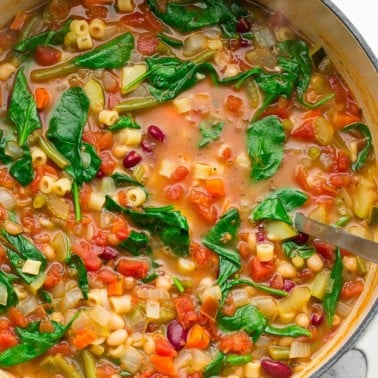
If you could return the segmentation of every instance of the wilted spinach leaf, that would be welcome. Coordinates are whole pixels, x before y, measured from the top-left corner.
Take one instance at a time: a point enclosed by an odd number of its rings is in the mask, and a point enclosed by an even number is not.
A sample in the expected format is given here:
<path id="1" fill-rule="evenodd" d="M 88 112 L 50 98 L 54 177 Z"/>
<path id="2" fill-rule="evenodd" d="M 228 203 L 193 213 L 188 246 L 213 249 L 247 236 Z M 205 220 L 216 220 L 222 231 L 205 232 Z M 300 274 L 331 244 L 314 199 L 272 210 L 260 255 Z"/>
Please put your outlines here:
<path id="1" fill-rule="evenodd" d="M 1 284 L 6 288 L 7 292 L 7 301 L 5 305 L 0 305 L 0 309 L 5 309 L 11 306 L 16 306 L 18 303 L 18 297 L 13 285 L 13 282 L 18 279 L 17 278 L 16 276 L 7 273 L 2 270 L 0 270 L 0 284 Z"/>
<path id="2" fill-rule="evenodd" d="M 198 145 L 200 149 L 204 147 L 215 140 L 218 139 L 222 131 L 224 126 L 224 122 L 217 122 L 210 124 L 209 128 L 208 126 L 207 128 L 205 124 L 200 124 L 200 127 L 201 139 Z"/>
<path id="3" fill-rule="evenodd" d="M 104 206 L 107 210 L 120 212 L 128 216 L 131 221 L 136 225 L 149 231 L 156 236 L 160 238 L 164 245 L 170 247 L 176 256 L 187 256 L 189 252 L 189 245 L 190 241 L 188 224 L 186 218 L 181 215 L 179 211 L 175 211 L 172 207 L 152 208 L 144 208 L 142 212 L 135 211 L 121 206 L 110 197 L 106 195 L 106 200 Z"/>
<path id="4" fill-rule="evenodd" d="M 72 254 L 69 259 L 67 264 L 77 270 L 79 286 L 83 295 L 84 299 L 88 300 L 88 295 L 89 289 L 87 271 L 85 266 L 82 260 L 78 255 Z"/>
<path id="5" fill-rule="evenodd" d="M 307 259 L 312 256 L 315 252 L 315 248 L 311 245 L 305 244 L 300 245 L 292 241 L 287 241 L 289 242 L 284 242 L 282 245 L 283 250 L 285 253 L 287 257 L 292 258 L 298 256 L 302 257 L 303 259 Z"/>
<path id="6" fill-rule="evenodd" d="M 125 115 L 127 116 L 121 116 L 117 122 L 113 125 L 108 128 L 108 130 L 112 131 L 116 131 L 127 128 L 135 129 L 139 129 L 141 128 L 140 125 L 135 122 L 134 118 L 130 115 Z"/>
<path id="7" fill-rule="evenodd" d="M 24 72 L 24 68 L 20 68 L 15 77 L 14 85 L 11 96 L 9 105 L 8 116 L 16 127 L 18 135 L 18 141 L 20 146 L 23 146 L 32 132 L 41 127 L 41 123 L 38 114 L 34 98 L 29 89 L 27 81 Z"/>
<path id="8" fill-rule="evenodd" d="M 33 181 L 34 177 L 34 171 L 32 165 L 32 160 L 29 147 L 25 145 L 21 148 L 23 149 L 23 156 L 14 161 L 9 170 L 10 174 L 14 178 L 23 186 L 27 186 Z"/>
<path id="9" fill-rule="evenodd" d="M 268 116 L 258 121 L 251 123 L 247 131 L 248 154 L 252 162 L 252 167 L 251 178 L 255 181 L 265 180 L 273 176 L 277 171 L 282 161 L 284 153 L 285 131 L 278 117 L 274 116 Z"/>
<path id="10" fill-rule="evenodd" d="M 11 162 L 12 162 L 12 158 L 6 154 L 6 150 L 5 150 L 8 140 L 4 135 L 4 131 L 2 130 L 0 130 L 0 162 L 4 163 L 2 164 L 7 164 Z"/>
<path id="11" fill-rule="evenodd" d="M 301 191 L 295 189 L 287 188 L 283 188 L 274 192 L 267 197 L 259 204 L 254 208 L 249 218 L 254 221 L 266 219 L 271 220 L 279 220 L 292 225 L 292 221 L 288 213 L 293 210 L 301 206 L 305 203 L 307 199 L 307 195 Z"/>
<path id="12" fill-rule="evenodd" d="M 111 176 L 114 181 L 116 186 L 118 187 L 119 186 L 143 186 L 143 184 L 136 180 L 132 177 L 126 174 L 124 174 L 116 172 Z"/>
<path id="13" fill-rule="evenodd" d="M 133 230 L 130 234 L 128 238 L 122 241 L 119 245 L 121 247 L 125 249 L 133 255 L 135 256 L 139 256 L 141 254 L 149 248 L 149 239 L 146 233 L 142 232 L 137 232 Z"/>
<path id="14" fill-rule="evenodd" d="M 265 333 L 276 336 L 289 337 L 296 337 L 305 336 L 310 337 L 311 333 L 308 329 L 300 327 L 301 326 L 294 325 L 283 327 L 277 328 L 279 327 L 273 327 L 269 325 L 265 328 Z"/>

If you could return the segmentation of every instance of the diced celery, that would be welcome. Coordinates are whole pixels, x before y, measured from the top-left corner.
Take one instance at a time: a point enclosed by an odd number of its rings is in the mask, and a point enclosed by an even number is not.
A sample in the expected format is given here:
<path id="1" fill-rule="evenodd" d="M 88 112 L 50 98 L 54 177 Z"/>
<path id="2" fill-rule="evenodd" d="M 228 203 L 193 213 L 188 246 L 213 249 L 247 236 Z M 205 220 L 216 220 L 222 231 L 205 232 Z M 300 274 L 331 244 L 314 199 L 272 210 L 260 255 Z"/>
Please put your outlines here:
<path id="1" fill-rule="evenodd" d="M 267 238 L 270 240 L 278 240 L 278 241 L 292 238 L 298 235 L 298 233 L 296 229 L 290 225 L 284 222 L 278 221 L 268 221 L 267 223 L 266 221 L 266 226 Z"/>
<path id="2" fill-rule="evenodd" d="M 327 285 L 330 275 L 330 271 L 326 270 L 322 270 L 324 271 L 319 272 L 315 278 L 312 283 L 311 290 L 311 295 L 321 300 L 323 299 L 326 291 Z"/>
<path id="3" fill-rule="evenodd" d="M 367 266 L 366 262 L 362 257 L 358 256 L 356 258 L 357 263 L 357 267 L 358 273 L 362 275 L 367 273 Z"/>
<path id="4" fill-rule="evenodd" d="M 94 79 L 90 79 L 84 86 L 84 90 L 88 97 L 90 102 L 90 109 L 95 112 L 100 112 L 104 107 L 105 100 L 104 91 L 102 86 L 98 81 Z"/>
<path id="5" fill-rule="evenodd" d="M 56 374 L 60 373 L 67 377 L 74 378 L 81 378 L 81 374 L 77 371 L 73 364 L 70 364 L 62 355 L 58 354 L 57 355 L 44 358 L 40 364 L 41 368 L 50 372 Z"/>
<path id="6" fill-rule="evenodd" d="M 96 362 L 94 357 L 89 351 L 85 350 L 82 353 L 82 357 L 84 365 L 85 373 L 85 377 L 88 378 L 96 378 Z"/>
<path id="7" fill-rule="evenodd" d="M 354 194 L 354 203 L 353 210 L 356 216 L 362 219 L 366 219 L 370 217 L 373 206 L 377 198 L 376 187 L 375 183 L 360 176 L 357 184 L 357 188 Z"/>
<path id="8" fill-rule="evenodd" d="M 121 77 L 122 83 L 121 88 L 122 94 L 125 94 L 132 91 L 133 90 L 139 85 L 137 84 L 134 86 L 130 87 L 130 86 L 134 81 L 138 83 L 138 79 L 142 77 L 147 71 L 146 65 L 144 64 L 136 64 L 134 65 L 127 66 L 122 69 L 122 72 Z"/>
<path id="9" fill-rule="evenodd" d="M 42 287 L 46 278 L 47 274 L 48 273 L 44 272 L 35 280 L 29 285 L 29 291 L 30 291 L 32 295 L 37 295 L 38 290 Z"/>
<path id="10" fill-rule="evenodd" d="M 270 357 L 275 360 L 284 360 L 289 359 L 289 355 L 290 351 L 289 347 L 277 346 L 269 346 L 268 348 L 268 352 Z"/>

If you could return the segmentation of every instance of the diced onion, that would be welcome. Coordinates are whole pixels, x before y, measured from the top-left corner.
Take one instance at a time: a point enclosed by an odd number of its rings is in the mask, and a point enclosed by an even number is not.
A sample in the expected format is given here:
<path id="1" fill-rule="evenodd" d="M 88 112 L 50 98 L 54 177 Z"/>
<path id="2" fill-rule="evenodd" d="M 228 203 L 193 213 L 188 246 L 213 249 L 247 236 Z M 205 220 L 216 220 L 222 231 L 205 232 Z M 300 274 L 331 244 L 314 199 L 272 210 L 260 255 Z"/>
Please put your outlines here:
<path id="1" fill-rule="evenodd" d="M 18 304 L 17 307 L 24 315 L 28 315 L 30 313 L 35 310 L 35 309 L 38 305 L 38 299 L 34 296 L 28 295 L 25 299 Z"/>
<path id="2" fill-rule="evenodd" d="M 259 308 L 260 311 L 267 317 L 271 320 L 274 320 L 278 314 L 278 310 L 277 301 L 273 298 L 269 296 L 257 296 L 252 299 L 252 304 Z"/>
<path id="3" fill-rule="evenodd" d="M 136 373 L 138 371 L 141 364 L 143 360 L 143 357 L 141 353 L 137 351 L 134 347 L 130 346 L 127 346 L 124 351 L 123 355 L 121 359 L 121 367 L 126 370 L 132 373 Z"/>
<path id="4" fill-rule="evenodd" d="M 136 290 L 136 294 L 139 298 L 146 299 L 170 299 L 170 295 L 167 289 L 161 288 L 151 289 L 153 288 L 137 288 Z"/>
<path id="5" fill-rule="evenodd" d="M 206 353 L 198 349 L 193 349 L 192 352 L 192 366 L 195 371 L 202 371 L 212 360 L 212 358 Z"/>
<path id="6" fill-rule="evenodd" d="M 289 359 L 298 358 L 307 358 L 310 356 L 311 350 L 311 344 L 307 343 L 295 341 L 291 344 L 290 349 Z"/>
<path id="7" fill-rule="evenodd" d="M 341 301 L 337 303 L 337 305 L 336 310 L 337 314 L 345 318 L 346 317 L 350 314 L 352 310 L 351 306 Z"/>
<path id="8" fill-rule="evenodd" d="M 103 327 L 107 327 L 109 323 L 111 312 L 110 312 L 103 307 L 101 306 L 95 306 L 90 312 L 89 316 L 97 323 L 101 326 Z"/>
<path id="9" fill-rule="evenodd" d="M 16 203 L 16 200 L 14 196 L 7 190 L 6 189 L 0 188 L 0 205 L 7 210 L 11 210 L 15 207 Z"/>
<path id="10" fill-rule="evenodd" d="M 191 57 L 199 53 L 204 50 L 207 46 L 207 40 L 206 36 L 201 33 L 193 33 L 188 36 L 184 41 L 183 50 L 183 55 L 187 57 Z"/>
<path id="11" fill-rule="evenodd" d="M 127 325 L 135 332 L 145 332 L 147 326 L 147 322 L 146 317 L 144 311 L 140 308 L 138 307 L 128 316 L 127 321 Z"/>
<path id="12" fill-rule="evenodd" d="M 256 28 L 254 31 L 254 36 L 256 40 L 257 44 L 258 44 L 262 47 L 270 47 L 274 46 L 276 42 L 272 33 L 268 27 L 262 27 L 260 28 Z"/>
<path id="13" fill-rule="evenodd" d="M 192 355 L 191 350 L 185 349 L 184 349 L 180 351 L 175 359 L 175 366 L 176 370 L 179 370 L 187 368 L 191 365 L 192 361 Z"/>
<path id="14" fill-rule="evenodd" d="M 7 304 L 8 294 L 6 286 L 2 283 L 0 281 L 0 305 L 6 306 L 5 305 Z"/>
<path id="15" fill-rule="evenodd" d="M 61 309 L 63 312 L 77 307 L 80 301 L 83 297 L 81 290 L 77 287 L 73 289 L 66 293 L 62 300 L 61 305 Z"/>
<path id="16" fill-rule="evenodd" d="M 146 303 L 146 317 L 150 319 L 159 319 L 160 315 L 160 305 L 158 301 L 154 300 L 147 300 Z"/>
<path id="17" fill-rule="evenodd" d="M 233 303 L 236 307 L 240 307 L 249 303 L 249 297 L 245 289 L 235 289 L 237 290 L 233 290 L 231 296 L 232 294 Z"/>

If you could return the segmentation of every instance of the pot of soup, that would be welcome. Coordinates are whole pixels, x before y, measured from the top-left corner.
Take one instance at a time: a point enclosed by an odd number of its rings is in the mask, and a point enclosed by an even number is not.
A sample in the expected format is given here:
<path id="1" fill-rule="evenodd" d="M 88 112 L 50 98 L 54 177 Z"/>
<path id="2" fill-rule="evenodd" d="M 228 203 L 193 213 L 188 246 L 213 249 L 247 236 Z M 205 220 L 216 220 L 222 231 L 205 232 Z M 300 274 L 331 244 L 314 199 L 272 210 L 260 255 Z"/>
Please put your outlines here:
<path id="1" fill-rule="evenodd" d="M 225 1 L 53 0 L 2 2 L 0 77 L 0 260 L 0 376 L 5 377 L 214 377 L 281 378 L 318 376 L 350 347 L 376 311 L 377 279 L 376 266 L 346 250 L 299 232 L 292 223 L 298 210 L 313 219 L 375 241 L 378 221 L 378 194 L 375 156 L 378 88 L 376 60 L 341 21 L 330 3 L 321 1 L 279 1 L 241 2 Z"/>

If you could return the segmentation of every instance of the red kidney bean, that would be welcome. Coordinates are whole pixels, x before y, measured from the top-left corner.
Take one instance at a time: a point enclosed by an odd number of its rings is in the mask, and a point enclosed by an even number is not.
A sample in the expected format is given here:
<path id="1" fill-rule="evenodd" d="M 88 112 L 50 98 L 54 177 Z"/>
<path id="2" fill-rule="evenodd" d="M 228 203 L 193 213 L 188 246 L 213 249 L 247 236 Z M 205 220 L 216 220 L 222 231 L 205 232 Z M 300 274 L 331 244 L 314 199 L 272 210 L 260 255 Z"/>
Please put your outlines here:
<path id="1" fill-rule="evenodd" d="M 153 150 L 154 145 L 147 140 L 148 139 L 143 138 L 141 144 L 141 146 L 142 150 L 148 153 L 151 153 Z"/>
<path id="2" fill-rule="evenodd" d="M 307 234 L 300 232 L 299 233 L 294 240 L 297 244 L 305 244 L 308 240 L 309 236 Z"/>
<path id="3" fill-rule="evenodd" d="M 324 318 L 324 311 L 320 304 L 315 304 L 312 306 L 311 323 L 312 325 L 317 326 L 318 326 L 323 322 Z"/>
<path id="4" fill-rule="evenodd" d="M 244 18 L 240 18 L 237 23 L 236 29 L 238 33 L 245 33 L 250 32 L 250 27 L 251 29 L 249 22 Z"/>
<path id="5" fill-rule="evenodd" d="M 114 248 L 107 246 L 105 246 L 101 254 L 99 256 L 104 260 L 108 261 L 113 259 L 118 256 L 118 251 Z"/>
<path id="6" fill-rule="evenodd" d="M 142 159 L 142 157 L 135 151 L 131 151 L 125 155 L 123 162 L 123 166 L 126 168 L 131 168 L 137 165 Z"/>
<path id="7" fill-rule="evenodd" d="M 161 142 L 163 142 L 165 138 L 165 134 L 164 133 L 159 127 L 155 125 L 151 125 L 150 127 L 149 125 L 147 132 L 148 130 L 149 135 L 153 138 Z"/>
<path id="8" fill-rule="evenodd" d="M 169 324 L 167 328 L 167 337 L 169 341 L 172 345 L 177 351 L 182 349 L 185 345 L 186 342 L 187 332 L 177 320 L 172 320 Z"/>
<path id="9" fill-rule="evenodd" d="M 292 371 L 290 367 L 283 363 L 278 361 L 274 361 L 270 359 L 262 359 L 261 361 L 261 365 L 264 370 L 269 374 L 274 377 L 279 378 L 290 378 L 292 375 Z"/>
<path id="10" fill-rule="evenodd" d="M 284 290 L 289 293 L 295 286 L 295 283 L 293 281 L 285 279 L 283 283 L 283 290 Z"/>
<path id="11" fill-rule="evenodd" d="M 99 169 L 96 175 L 97 178 L 101 178 L 105 177 L 105 175 L 104 171 L 103 171 L 100 169 Z"/>
<path id="12" fill-rule="evenodd" d="M 248 39 L 244 38 L 240 38 L 240 46 L 243 47 L 247 47 L 251 45 L 251 41 Z"/>
<path id="13" fill-rule="evenodd" d="M 256 233 L 256 240 L 257 242 L 261 242 L 265 241 L 266 236 L 265 235 L 265 229 L 264 225 L 260 225 L 259 224 L 258 229 Z"/>

